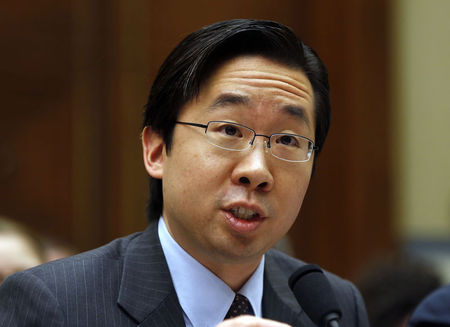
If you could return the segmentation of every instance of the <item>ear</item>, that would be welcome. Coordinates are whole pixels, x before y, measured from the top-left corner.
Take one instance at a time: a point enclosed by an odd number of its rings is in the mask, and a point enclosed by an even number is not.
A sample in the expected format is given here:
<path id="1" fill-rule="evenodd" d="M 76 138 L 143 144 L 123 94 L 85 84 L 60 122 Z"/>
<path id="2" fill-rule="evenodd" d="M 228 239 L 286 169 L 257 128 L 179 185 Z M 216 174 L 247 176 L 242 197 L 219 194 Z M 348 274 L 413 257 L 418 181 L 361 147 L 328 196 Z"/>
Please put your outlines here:
<path id="1" fill-rule="evenodd" d="M 158 133 L 154 132 L 150 126 L 144 128 L 142 135 L 143 157 L 145 167 L 149 175 L 157 179 L 162 179 L 163 173 L 163 167 L 165 155 L 165 144 L 162 138 Z"/>

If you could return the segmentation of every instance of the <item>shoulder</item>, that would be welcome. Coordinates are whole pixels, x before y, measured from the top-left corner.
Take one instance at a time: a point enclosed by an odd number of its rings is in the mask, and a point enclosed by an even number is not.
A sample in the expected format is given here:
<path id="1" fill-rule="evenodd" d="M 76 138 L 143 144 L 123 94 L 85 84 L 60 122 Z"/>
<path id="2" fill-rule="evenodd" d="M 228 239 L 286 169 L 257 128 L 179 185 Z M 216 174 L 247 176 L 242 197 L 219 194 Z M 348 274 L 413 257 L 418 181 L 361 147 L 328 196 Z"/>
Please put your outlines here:
<path id="1" fill-rule="evenodd" d="M 0 286 L 0 326 L 3 318 L 12 322 L 14 327 L 16 322 L 23 321 L 24 325 L 43 326 L 63 326 L 67 324 L 67 317 L 74 313 L 72 308 L 77 307 L 82 303 L 86 306 L 86 310 L 94 306 L 101 305 L 105 307 L 112 307 L 117 299 L 124 259 L 134 241 L 140 237 L 141 233 L 136 233 L 113 241 L 106 245 L 68 258 L 54 261 L 14 274 L 6 279 Z M 27 318 L 26 323 L 23 319 L 24 314 Z"/>
<path id="2" fill-rule="evenodd" d="M 450 326 L 450 284 L 449 284 L 434 291 L 421 302 L 414 311 L 408 324 L 408 326 L 420 326 L 425 325 L 429 326 L 433 325 L 440 326 Z"/>
<path id="3" fill-rule="evenodd" d="M 325 275 L 329 281 L 343 312 L 343 316 L 354 321 L 349 325 L 356 326 L 368 326 L 368 320 L 364 302 L 360 293 L 354 285 L 353 283 L 334 274 L 324 269 L 323 270 Z M 271 272 L 271 275 L 277 274 L 279 277 L 281 274 L 283 282 L 287 284 L 290 276 L 298 269 L 306 265 L 307 263 L 295 258 L 289 256 L 279 251 L 272 249 L 266 253 L 266 271 Z"/>
<path id="4" fill-rule="evenodd" d="M 282 273 L 287 279 L 298 269 L 308 264 L 298 259 L 289 256 L 279 251 L 271 249 L 273 250 L 268 251 L 266 255 L 266 262 L 268 266 L 276 266 L 280 273 Z M 344 292 L 348 292 L 352 293 L 355 288 L 352 283 L 324 269 L 322 269 L 327 277 L 335 292 L 341 293 Z"/>
<path id="5" fill-rule="evenodd" d="M 24 271 L 18 274 L 32 275 L 45 281 L 57 282 L 59 280 L 71 281 L 72 283 L 76 282 L 81 275 L 85 276 L 99 273 L 101 274 L 106 273 L 113 267 L 117 267 L 121 266 L 130 244 L 133 240 L 141 235 L 141 233 L 137 233 L 116 239 L 107 244 L 95 249 L 91 250 L 66 258 L 49 262 Z"/>

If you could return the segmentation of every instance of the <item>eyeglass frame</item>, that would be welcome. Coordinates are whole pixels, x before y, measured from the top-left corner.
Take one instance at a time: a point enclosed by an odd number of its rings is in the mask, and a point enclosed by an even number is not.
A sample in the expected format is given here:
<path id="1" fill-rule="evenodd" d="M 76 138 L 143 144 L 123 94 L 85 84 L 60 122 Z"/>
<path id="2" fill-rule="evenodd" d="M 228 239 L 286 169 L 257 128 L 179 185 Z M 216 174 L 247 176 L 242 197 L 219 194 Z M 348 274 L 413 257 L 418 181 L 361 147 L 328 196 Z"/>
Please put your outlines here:
<path id="1" fill-rule="evenodd" d="M 179 121 L 175 121 L 176 124 L 179 124 L 203 128 L 205 129 L 205 135 L 206 135 L 210 123 L 227 123 L 235 125 L 240 126 L 249 130 L 253 132 L 253 138 L 249 143 L 248 147 L 240 150 L 236 149 L 225 148 L 213 143 L 209 142 L 210 144 L 222 149 L 230 151 L 244 151 L 252 146 L 256 137 L 260 136 L 264 137 L 268 139 L 267 146 L 268 149 L 271 149 L 270 139 L 274 135 L 283 135 L 294 136 L 298 137 L 307 141 L 311 144 L 311 151 L 309 157 L 305 160 L 299 160 L 301 161 L 285 159 L 277 156 L 270 150 L 270 153 L 275 157 L 281 160 L 288 162 L 294 162 L 296 163 L 307 162 L 311 159 L 313 151 L 318 151 L 319 147 L 315 145 L 313 141 L 307 137 L 296 134 L 290 133 L 273 133 L 269 135 L 261 134 L 257 134 L 255 130 L 247 126 L 238 123 L 226 121 L 216 120 L 208 121 L 207 125 L 203 124 Z"/>

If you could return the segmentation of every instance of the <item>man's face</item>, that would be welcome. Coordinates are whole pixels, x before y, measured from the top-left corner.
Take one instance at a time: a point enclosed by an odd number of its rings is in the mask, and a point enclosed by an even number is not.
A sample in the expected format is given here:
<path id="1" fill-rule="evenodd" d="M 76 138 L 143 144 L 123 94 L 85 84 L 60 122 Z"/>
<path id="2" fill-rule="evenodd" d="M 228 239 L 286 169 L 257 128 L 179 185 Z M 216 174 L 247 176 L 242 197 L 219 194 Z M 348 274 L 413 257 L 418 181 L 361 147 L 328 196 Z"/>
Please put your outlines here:
<path id="1" fill-rule="evenodd" d="M 168 156 L 163 150 L 162 173 L 164 206 L 163 216 L 172 236 L 190 254 L 213 271 L 221 265 L 238 264 L 257 264 L 263 254 L 285 235 L 297 217 L 310 180 L 313 158 L 307 162 L 296 163 L 283 161 L 272 156 L 265 146 L 266 137 L 256 137 L 254 146 L 244 151 L 229 151 L 214 146 L 207 142 L 203 128 L 177 124 L 174 130 L 173 143 Z M 314 140 L 314 103 L 312 87 L 306 75 L 301 71 L 258 56 L 242 56 L 226 62 L 203 84 L 198 97 L 183 107 L 178 118 L 179 121 L 204 124 L 214 120 L 230 121 L 250 127 L 258 134 L 268 135 L 281 132 L 297 134 Z M 241 219 L 239 215 L 254 215 L 250 220 Z"/>

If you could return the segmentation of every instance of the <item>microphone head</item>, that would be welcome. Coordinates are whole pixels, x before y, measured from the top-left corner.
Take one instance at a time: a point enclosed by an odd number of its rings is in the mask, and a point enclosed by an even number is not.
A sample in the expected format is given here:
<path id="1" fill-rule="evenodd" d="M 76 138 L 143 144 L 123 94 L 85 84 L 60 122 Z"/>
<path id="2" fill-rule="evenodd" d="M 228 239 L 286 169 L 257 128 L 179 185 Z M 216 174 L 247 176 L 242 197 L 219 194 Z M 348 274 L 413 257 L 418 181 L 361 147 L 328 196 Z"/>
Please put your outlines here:
<path id="1" fill-rule="evenodd" d="M 333 320 L 338 321 L 342 315 L 342 313 L 330 284 L 327 278 L 319 266 L 312 264 L 301 267 L 293 273 L 289 279 L 289 285 L 293 292 L 299 304 L 314 323 L 320 327 L 328 326 L 329 322 Z"/>

